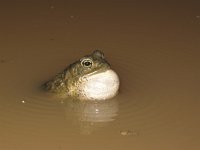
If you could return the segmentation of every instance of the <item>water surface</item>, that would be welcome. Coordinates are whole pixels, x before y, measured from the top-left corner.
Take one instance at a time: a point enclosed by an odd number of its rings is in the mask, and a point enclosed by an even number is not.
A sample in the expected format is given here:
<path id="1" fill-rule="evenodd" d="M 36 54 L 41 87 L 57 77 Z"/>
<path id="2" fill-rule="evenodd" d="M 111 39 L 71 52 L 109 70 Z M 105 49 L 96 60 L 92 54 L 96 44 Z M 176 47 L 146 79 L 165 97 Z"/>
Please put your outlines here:
<path id="1" fill-rule="evenodd" d="M 129 2 L 83 2 L 43 1 L 37 2 L 29 2 L 25 1 L 9 3 L 5 2 L 0 6 L 2 13 L 0 13 L 1 20 L 0 53 L 0 149 L 5 150 L 64 150 L 93 149 L 100 150 L 104 149 L 127 150 L 173 150 L 198 150 L 200 146 L 200 121 L 199 117 L 200 111 L 199 93 L 200 61 L 200 17 L 199 1 L 181 2 L 168 2 L 162 3 L 152 1 L 143 3 Z M 119 95 L 110 100 L 99 103 L 89 102 L 76 102 L 69 100 L 61 100 L 43 92 L 39 87 L 46 81 L 50 79 L 57 73 L 61 71 L 69 64 L 87 54 L 91 53 L 95 49 L 101 49 L 114 69 L 120 75 L 121 85 Z"/>

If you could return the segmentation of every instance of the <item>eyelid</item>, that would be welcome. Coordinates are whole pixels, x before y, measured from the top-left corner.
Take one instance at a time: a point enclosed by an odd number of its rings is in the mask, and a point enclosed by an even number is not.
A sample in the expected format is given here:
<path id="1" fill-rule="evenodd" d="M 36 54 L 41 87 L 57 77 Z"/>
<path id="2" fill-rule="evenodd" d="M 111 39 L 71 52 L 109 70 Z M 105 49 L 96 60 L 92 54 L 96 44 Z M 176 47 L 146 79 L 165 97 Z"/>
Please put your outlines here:
<path id="1" fill-rule="evenodd" d="M 84 57 L 80 59 L 80 63 L 81 62 L 84 60 L 88 60 L 93 61 L 93 59 L 91 58 Z"/>

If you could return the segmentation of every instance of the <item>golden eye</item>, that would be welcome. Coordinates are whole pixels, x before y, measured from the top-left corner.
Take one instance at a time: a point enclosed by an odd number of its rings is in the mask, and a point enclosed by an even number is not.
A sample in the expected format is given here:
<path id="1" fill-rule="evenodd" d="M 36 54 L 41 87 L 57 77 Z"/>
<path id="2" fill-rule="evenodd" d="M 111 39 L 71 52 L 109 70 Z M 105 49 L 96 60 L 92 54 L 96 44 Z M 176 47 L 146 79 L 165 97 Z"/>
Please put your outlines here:
<path id="1" fill-rule="evenodd" d="M 81 61 L 81 65 L 88 68 L 91 67 L 92 67 L 93 63 L 91 59 L 84 59 Z"/>

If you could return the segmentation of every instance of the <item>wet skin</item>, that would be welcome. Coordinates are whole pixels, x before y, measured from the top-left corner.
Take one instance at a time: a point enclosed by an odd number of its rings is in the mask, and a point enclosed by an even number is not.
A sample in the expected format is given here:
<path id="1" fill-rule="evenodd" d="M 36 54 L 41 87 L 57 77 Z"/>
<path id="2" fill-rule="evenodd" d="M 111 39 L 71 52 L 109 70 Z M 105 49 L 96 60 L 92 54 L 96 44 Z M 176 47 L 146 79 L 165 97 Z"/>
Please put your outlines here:
<path id="1" fill-rule="evenodd" d="M 84 56 L 84 57 L 70 65 L 62 72 L 57 74 L 53 79 L 45 83 L 44 86 L 45 89 L 51 92 L 53 92 L 62 97 L 68 97 L 79 98 L 81 84 L 84 82 L 86 76 L 88 75 L 92 75 L 104 72 L 110 69 L 110 65 L 109 64 L 106 60 L 103 53 L 99 50 L 95 50 L 92 54 Z"/>

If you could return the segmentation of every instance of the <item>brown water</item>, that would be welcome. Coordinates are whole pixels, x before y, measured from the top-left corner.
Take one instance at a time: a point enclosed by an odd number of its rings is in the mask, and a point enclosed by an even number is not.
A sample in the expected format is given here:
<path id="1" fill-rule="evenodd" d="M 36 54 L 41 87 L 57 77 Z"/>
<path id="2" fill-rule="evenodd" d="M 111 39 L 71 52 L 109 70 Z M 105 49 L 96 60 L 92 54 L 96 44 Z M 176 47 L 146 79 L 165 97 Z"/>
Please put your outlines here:
<path id="1" fill-rule="evenodd" d="M 200 96 L 199 92 L 200 78 L 200 2 L 193 0 L 187 2 L 179 1 L 174 2 L 167 1 L 162 3 L 154 1 L 138 2 L 110 2 L 78 1 L 74 2 L 43 0 L 39 1 L 29 1 L 2 2 L 0 6 L 0 16 L 1 20 L 0 27 L 0 126 L 0 150 L 79 150 L 83 149 L 92 150 L 147 150 L 200 150 Z M 45 94 L 38 89 L 40 85 L 62 70 L 69 64 L 96 49 L 101 49 L 114 69 L 119 74 L 121 81 L 120 94 L 112 100 L 96 103 L 88 102 L 82 103 L 69 100 L 62 101 Z"/>

